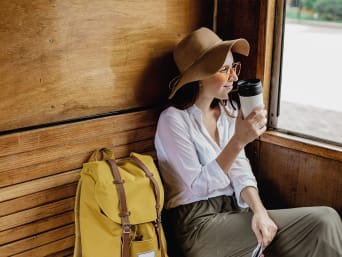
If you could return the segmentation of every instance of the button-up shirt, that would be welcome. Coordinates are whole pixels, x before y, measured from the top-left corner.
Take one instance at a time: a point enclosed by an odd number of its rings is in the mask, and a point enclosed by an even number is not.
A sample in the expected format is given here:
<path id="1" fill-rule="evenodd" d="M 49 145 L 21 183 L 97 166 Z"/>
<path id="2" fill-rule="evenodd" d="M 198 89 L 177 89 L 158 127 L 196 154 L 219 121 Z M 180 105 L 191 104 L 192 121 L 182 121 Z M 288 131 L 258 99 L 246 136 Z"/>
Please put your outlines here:
<path id="1" fill-rule="evenodd" d="M 162 112 L 159 118 L 155 139 L 155 145 L 161 175 L 163 179 L 165 191 L 165 208 L 171 208 L 221 195 L 232 195 L 235 193 L 239 207 L 248 207 L 239 194 L 247 186 L 257 187 L 256 180 L 252 172 L 249 161 L 246 157 L 244 150 L 242 150 L 230 168 L 227 175 L 218 164 L 216 160 L 217 157 L 233 135 L 235 130 L 235 118 L 229 117 L 223 109 L 224 107 L 220 105 L 221 113 L 217 121 L 217 125 L 219 137 L 219 146 L 209 134 L 203 123 L 201 110 L 195 105 L 183 110 L 173 107 L 169 107 Z"/>

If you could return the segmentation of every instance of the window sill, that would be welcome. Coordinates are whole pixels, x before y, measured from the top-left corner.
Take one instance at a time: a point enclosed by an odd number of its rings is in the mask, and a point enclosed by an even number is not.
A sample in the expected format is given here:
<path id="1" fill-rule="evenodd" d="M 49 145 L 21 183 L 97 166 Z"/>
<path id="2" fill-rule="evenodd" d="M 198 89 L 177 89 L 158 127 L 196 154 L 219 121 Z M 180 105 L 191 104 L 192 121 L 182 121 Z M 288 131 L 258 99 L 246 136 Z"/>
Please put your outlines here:
<path id="1" fill-rule="evenodd" d="M 289 135 L 276 131 L 267 131 L 258 139 L 262 142 L 265 142 L 296 150 L 307 153 L 338 161 L 342 161 L 342 147 L 332 145 L 323 143 L 308 139 L 302 138 L 297 136 Z"/>

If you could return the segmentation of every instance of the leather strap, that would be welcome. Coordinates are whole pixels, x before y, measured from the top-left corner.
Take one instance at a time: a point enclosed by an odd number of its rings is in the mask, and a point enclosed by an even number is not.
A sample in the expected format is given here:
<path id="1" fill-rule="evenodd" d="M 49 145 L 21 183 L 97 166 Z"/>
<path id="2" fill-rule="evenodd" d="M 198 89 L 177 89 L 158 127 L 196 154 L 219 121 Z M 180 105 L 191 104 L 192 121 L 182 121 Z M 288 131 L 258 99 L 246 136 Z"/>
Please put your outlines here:
<path id="1" fill-rule="evenodd" d="M 87 162 L 98 161 L 102 160 L 115 159 L 114 153 L 109 149 L 107 148 L 98 148 L 92 152 L 91 156 L 89 157 Z"/>
<path id="2" fill-rule="evenodd" d="M 143 162 L 134 156 L 131 156 L 131 158 L 145 173 L 148 178 L 149 178 L 153 185 L 154 192 L 156 199 L 156 205 L 157 219 L 154 225 L 157 233 L 159 246 L 161 251 L 161 257 L 165 257 L 164 249 L 163 244 L 161 237 L 161 217 L 160 204 L 161 200 L 160 193 L 160 189 L 158 183 L 154 177 L 153 174 L 147 167 Z"/>
<path id="3" fill-rule="evenodd" d="M 123 186 L 124 180 L 122 180 L 116 164 L 115 160 L 106 160 L 109 165 L 111 169 L 114 179 L 113 183 L 115 184 L 118 192 L 120 203 L 120 216 L 122 220 L 122 238 L 121 257 L 129 257 L 129 247 L 131 239 L 130 238 L 131 229 L 131 225 L 129 222 L 128 215 L 129 217 L 130 213 L 127 209 L 126 196 L 125 191 Z"/>

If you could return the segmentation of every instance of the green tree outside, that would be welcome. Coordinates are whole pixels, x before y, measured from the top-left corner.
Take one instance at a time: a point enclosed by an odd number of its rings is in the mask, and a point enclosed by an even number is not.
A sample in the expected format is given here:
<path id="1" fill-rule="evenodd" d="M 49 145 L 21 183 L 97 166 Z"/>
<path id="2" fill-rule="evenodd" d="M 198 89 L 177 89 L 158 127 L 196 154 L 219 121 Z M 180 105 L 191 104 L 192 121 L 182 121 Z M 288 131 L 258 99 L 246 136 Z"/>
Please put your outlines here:
<path id="1" fill-rule="evenodd" d="M 301 19 L 310 20 L 331 21 L 338 22 L 342 22 L 342 0 L 287 0 L 287 4 L 286 15 L 289 18 Z"/>

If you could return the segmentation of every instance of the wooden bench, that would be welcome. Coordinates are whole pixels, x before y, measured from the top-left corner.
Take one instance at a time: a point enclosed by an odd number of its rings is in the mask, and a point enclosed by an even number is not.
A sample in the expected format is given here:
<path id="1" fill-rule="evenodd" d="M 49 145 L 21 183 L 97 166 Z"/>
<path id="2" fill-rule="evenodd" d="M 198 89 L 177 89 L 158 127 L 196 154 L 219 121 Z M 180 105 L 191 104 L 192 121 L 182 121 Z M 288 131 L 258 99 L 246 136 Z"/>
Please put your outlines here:
<path id="1" fill-rule="evenodd" d="M 99 147 L 106 147 L 114 150 L 117 158 L 125 157 L 132 151 L 154 155 L 153 140 L 158 113 L 154 109 L 116 115 L 84 121 L 11 134 L 0 137 L 0 257 L 13 256 L 17 257 L 28 256 L 72 256 L 74 243 L 74 204 L 76 188 L 82 163 L 86 161 L 93 150 Z"/>

